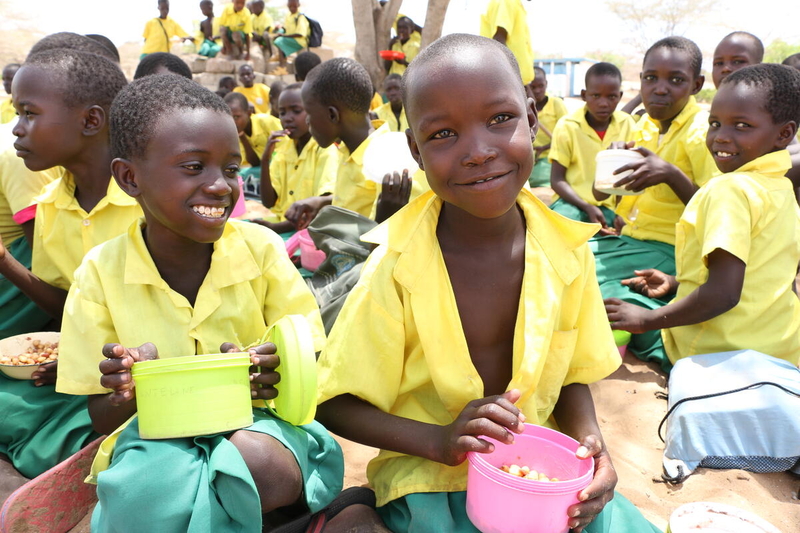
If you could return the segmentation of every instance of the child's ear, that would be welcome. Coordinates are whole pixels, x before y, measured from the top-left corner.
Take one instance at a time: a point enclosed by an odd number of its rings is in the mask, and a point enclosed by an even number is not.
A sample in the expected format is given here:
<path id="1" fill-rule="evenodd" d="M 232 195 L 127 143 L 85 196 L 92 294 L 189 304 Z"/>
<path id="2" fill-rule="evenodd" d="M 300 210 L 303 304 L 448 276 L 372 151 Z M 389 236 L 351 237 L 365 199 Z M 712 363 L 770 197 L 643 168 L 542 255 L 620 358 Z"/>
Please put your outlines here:
<path id="1" fill-rule="evenodd" d="M 140 195 L 140 191 L 138 188 L 136 173 L 135 169 L 131 161 L 123 158 L 116 158 L 112 160 L 111 167 L 112 174 L 119 187 L 127 194 L 132 197 L 136 197 Z"/>
<path id="2" fill-rule="evenodd" d="M 798 129 L 797 123 L 793 121 L 789 121 L 779 128 L 778 138 L 776 141 L 776 148 L 781 149 L 785 149 L 796 137 Z"/>
<path id="3" fill-rule="evenodd" d="M 581 90 L 580 95 L 581 99 L 584 101 L 586 101 L 586 90 Z"/>
<path id="4" fill-rule="evenodd" d="M 411 152 L 412 156 L 420 167 L 420 169 L 424 171 L 424 167 L 420 152 L 413 133 L 411 129 L 408 127 L 405 131 L 409 148 Z"/>
<path id="5" fill-rule="evenodd" d="M 341 115 L 339 109 L 335 106 L 329 106 L 328 108 L 329 120 L 333 123 L 339 123 L 341 118 Z"/>
<path id="6" fill-rule="evenodd" d="M 83 134 L 87 136 L 92 136 L 104 130 L 107 123 L 107 118 L 105 110 L 100 105 L 93 105 L 93 106 L 86 108 L 83 115 Z"/>
<path id="7" fill-rule="evenodd" d="M 698 94 L 703 87 L 705 81 L 705 77 L 704 75 L 700 75 L 695 78 L 694 83 L 691 94 L 694 95 Z"/>
<path id="8" fill-rule="evenodd" d="M 531 137 L 532 142 L 535 140 L 539 127 L 538 117 L 535 100 L 532 98 L 528 98 L 526 104 L 527 102 L 527 116 L 529 121 Z"/>

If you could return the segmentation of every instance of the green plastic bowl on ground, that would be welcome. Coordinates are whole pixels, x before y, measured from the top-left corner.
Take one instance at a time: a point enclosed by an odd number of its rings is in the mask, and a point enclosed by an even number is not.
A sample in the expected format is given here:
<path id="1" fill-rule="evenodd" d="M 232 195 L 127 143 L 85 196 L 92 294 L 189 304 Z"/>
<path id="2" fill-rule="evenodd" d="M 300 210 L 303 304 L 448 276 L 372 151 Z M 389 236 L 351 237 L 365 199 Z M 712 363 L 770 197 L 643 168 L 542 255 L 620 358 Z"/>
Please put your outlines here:
<path id="1" fill-rule="evenodd" d="M 311 329 L 303 315 L 287 315 L 276 322 L 268 332 L 267 341 L 275 344 L 280 358 L 280 363 L 276 370 L 281 376 L 281 381 L 274 386 L 278 391 L 278 395 L 273 401 L 276 413 L 284 420 L 294 425 L 304 425 L 313 421 L 316 411 L 317 389 L 317 375 L 316 360 Z"/>
<path id="2" fill-rule="evenodd" d="M 249 374 L 250 358 L 247 353 L 229 353 L 179 357 L 138 362 L 133 364 L 132 373 L 135 384 L 140 437 L 144 439 L 161 439 L 200 436 L 228 432 L 252 425 L 253 421 Z"/>

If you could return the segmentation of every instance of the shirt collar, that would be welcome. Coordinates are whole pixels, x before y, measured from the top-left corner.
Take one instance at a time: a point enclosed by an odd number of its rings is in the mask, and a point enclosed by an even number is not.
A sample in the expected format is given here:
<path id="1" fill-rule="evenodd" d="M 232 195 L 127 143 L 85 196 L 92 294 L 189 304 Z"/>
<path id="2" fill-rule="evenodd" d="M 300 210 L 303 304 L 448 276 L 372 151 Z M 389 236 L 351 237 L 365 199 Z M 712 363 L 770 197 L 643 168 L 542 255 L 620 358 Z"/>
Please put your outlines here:
<path id="1" fill-rule="evenodd" d="M 693 119 L 697 112 L 702 110 L 698 104 L 694 96 L 690 96 L 685 106 L 672 121 L 665 135 L 669 135 L 673 132 L 678 130 L 687 122 Z M 649 140 L 660 135 L 660 122 L 646 114 L 641 120 L 641 130 L 646 133 L 643 136 L 644 140 Z"/>
<path id="2" fill-rule="evenodd" d="M 743 172 L 757 172 L 768 177 L 785 177 L 786 172 L 792 167 L 791 157 L 787 149 L 783 149 L 763 155 L 745 164 L 735 171 L 736 173 Z"/>
<path id="3" fill-rule="evenodd" d="M 70 171 L 64 170 L 60 178 L 53 182 L 52 186 L 46 188 L 42 194 L 36 199 L 38 203 L 53 203 L 56 208 L 61 209 L 82 209 L 74 196 L 76 187 L 74 177 Z M 136 205 L 136 200 L 125 193 L 117 184 L 114 178 L 110 177 L 106 195 L 95 207 L 92 212 L 102 209 L 107 205 L 111 204 L 119 206 L 127 206 Z"/>

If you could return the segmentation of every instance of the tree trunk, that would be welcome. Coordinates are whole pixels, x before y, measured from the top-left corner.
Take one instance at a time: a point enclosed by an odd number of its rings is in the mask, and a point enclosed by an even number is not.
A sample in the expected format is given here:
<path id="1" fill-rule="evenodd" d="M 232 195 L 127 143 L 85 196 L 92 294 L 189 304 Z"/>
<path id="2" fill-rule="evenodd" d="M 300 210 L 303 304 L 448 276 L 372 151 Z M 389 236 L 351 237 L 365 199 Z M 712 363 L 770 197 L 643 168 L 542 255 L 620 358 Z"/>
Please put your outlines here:
<path id="1" fill-rule="evenodd" d="M 378 51 L 386 49 L 390 38 L 390 31 L 403 0 L 390 0 L 382 6 L 374 0 L 352 0 L 354 26 L 356 31 L 355 60 L 364 66 L 369 74 L 375 87 L 380 87 L 386 73 L 383 67 L 383 60 L 378 56 Z"/>
<path id="2" fill-rule="evenodd" d="M 421 49 L 423 49 L 441 36 L 444 20 L 450 0 L 428 0 L 427 9 L 421 40 Z"/>

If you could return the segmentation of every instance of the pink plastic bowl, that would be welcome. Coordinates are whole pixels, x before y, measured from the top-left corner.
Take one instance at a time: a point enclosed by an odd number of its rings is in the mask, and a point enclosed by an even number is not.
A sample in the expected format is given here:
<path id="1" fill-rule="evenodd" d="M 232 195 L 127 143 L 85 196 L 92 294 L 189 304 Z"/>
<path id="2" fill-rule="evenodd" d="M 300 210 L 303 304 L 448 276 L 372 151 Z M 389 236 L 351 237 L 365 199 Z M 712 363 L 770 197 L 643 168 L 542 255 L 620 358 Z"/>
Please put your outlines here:
<path id="1" fill-rule="evenodd" d="M 313 241 L 310 236 L 306 228 L 296 233 L 286 241 L 285 245 L 288 253 L 291 257 L 299 247 L 301 266 L 307 270 L 314 272 L 326 258 L 325 253 L 316 248 Z"/>
<path id="2" fill-rule="evenodd" d="M 496 446 L 491 454 L 468 452 L 467 514 L 474 525 L 484 533 L 565 533 L 569 532 L 567 508 L 578 502 L 578 493 L 591 483 L 594 473 L 594 458 L 578 459 L 575 455 L 580 443 L 561 433 L 544 427 L 527 424 L 523 435 L 515 435 L 515 442 L 508 446 L 489 438 L 483 437 Z M 529 467 L 561 481 L 547 482 L 528 480 L 503 472 L 499 467 L 513 464 Z"/>

